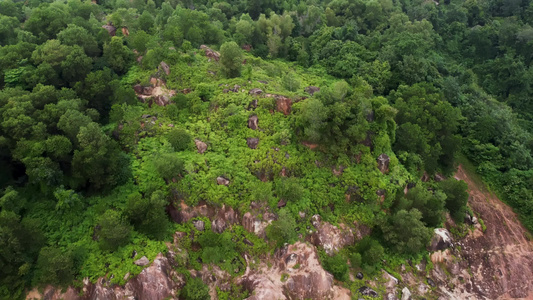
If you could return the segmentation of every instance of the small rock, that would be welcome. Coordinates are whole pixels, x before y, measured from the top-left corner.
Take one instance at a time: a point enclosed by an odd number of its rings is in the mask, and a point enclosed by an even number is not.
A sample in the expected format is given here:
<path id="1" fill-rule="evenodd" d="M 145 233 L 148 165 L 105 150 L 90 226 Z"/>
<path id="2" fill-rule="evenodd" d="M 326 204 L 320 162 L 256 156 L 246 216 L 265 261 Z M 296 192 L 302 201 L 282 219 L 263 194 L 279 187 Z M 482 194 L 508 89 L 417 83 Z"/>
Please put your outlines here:
<path id="1" fill-rule="evenodd" d="M 257 115 L 253 115 L 249 117 L 248 123 L 248 127 L 253 130 L 257 130 L 258 126 L 258 117 Z"/>
<path id="2" fill-rule="evenodd" d="M 434 281 L 430 278 L 428 276 L 427 281 L 428 285 L 431 287 L 435 287 L 436 285 Z"/>
<path id="3" fill-rule="evenodd" d="M 298 214 L 299 214 L 299 217 L 303 219 L 303 217 L 304 219 L 306 215 L 305 212 L 300 211 Z"/>
<path id="4" fill-rule="evenodd" d="M 477 217 L 473 216 L 472 215 L 471 221 L 473 225 L 475 225 L 479 222 L 478 221 Z"/>
<path id="5" fill-rule="evenodd" d="M 311 96 L 315 93 L 321 90 L 319 89 L 321 88 L 314 86 L 309 86 L 305 88 L 305 92 L 311 95 Z"/>
<path id="6" fill-rule="evenodd" d="M 402 296 L 401 300 L 410 300 L 411 298 L 411 293 L 407 287 L 404 287 L 402 290 Z"/>
<path id="7" fill-rule="evenodd" d="M 357 279 L 362 280 L 364 277 L 363 273 L 359 272 L 356 274 L 356 277 Z"/>
<path id="8" fill-rule="evenodd" d="M 149 264 L 151 262 L 146 258 L 148 257 L 144 256 L 138 260 L 137 260 L 133 263 L 139 266 L 145 266 Z"/>
<path id="9" fill-rule="evenodd" d="M 374 298 L 378 296 L 378 293 L 374 290 L 366 286 L 364 286 L 358 289 L 358 290 L 362 295 L 367 296 L 374 297 Z"/>
<path id="10" fill-rule="evenodd" d="M 198 152 L 198 153 L 203 154 L 207 149 L 207 144 L 198 139 L 195 139 L 195 144 L 197 148 Z"/>
<path id="11" fill-rule="evenodd" d="M 129 279 L 130 273 L 131 272 L 127 272 L 123 278 L 124 281 L 127 281 L 128 277 Z"/>
<path id="12" fill-rule="evenodd" d="M 204 231 L 205 227 L 205 222 L 201 220 L 196 220 L 192 222 L 195 228 L 199 231 Z"/>
<path id="13" fill-rule="evenodd" d="M 223 177 L 219 176 L 218 178 L 217 176 L 217 184 L 219 185 L 223 185 L 228 186 L 230 183 L 231 182 L 227 179 Z"/>
<path id="14" fill-rule="evenodd" d="M 267 81 L 259 80 L 258 81 L 258 82 L 264 84 L 268 84 L 268 82 Z"/>
<path id="15" fill-rule="evenodd" d="M 389 171 L 390 156 L 389 158 L 389 156 L 385 154 L 381 154 L 377 159 L 378 167 L 379 170 L 384 174 Z"/>
<path id="16" fill-rule="evenodd" d="M 420 283 L 418 287 L 418 293 L 421 295 L 423 295 L 427 293 L 429 289 L 429 288 L 426 284 Z"/>
<path id="17" fill-rule="evenodd" d="M 389 300 L 398 300 L 398 299 L 394 293 L 388 292 L 390 293 L 387 293 L 384 299 Z"/>
<path id="18" fill-rule="evenodd" d="M 250 96 L 251 95 L 253 95 L 257 96 L 262 94 L 263 92 L 262 90 L 258 88 L 255 88 L 249 91 Z"/>
<path id="19" fill-rule="evenodd" d="M 250 246 L 254 246 L 254 243 L 249 240 L 245 238 L 243 239 L 243 243 Z"/>
<path id="20" fill-rule="evenodd" d="M 259 142 L 259 138 L 248 138 L 247 140 L 247 144 L 249 148 L 253 149 L 257 149 L 258 144 Z"/>
<path id="21" fill-rule="evenodd" d="M 161 61 L 160 65 L 163 70 L 164 71 L 166 75 L 170 75 L 170 68 L 168 64 L 163 61 Z"/>
<path id="22" fill-rule="evenodd" d="M 133 250 L 131 257 L 132 258 L 133 258 L 137 255 L 137 251 Z"/>

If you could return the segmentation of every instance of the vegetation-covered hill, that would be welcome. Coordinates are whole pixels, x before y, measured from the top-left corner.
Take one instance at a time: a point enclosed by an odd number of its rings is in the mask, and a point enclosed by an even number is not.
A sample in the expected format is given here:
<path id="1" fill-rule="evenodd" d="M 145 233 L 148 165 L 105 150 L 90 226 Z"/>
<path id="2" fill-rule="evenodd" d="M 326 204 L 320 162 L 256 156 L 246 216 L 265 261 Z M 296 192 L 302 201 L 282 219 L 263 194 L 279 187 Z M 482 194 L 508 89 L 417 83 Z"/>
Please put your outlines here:
<path id="1" fill-rule="evenodd" d="M 533 89 L 530 85 L 533 79 L 533 4 L 529 1 L 398 1 L 384 0 L 282 1 L 272 0 L 172 1 L 24 1 L 0 0 L 0 273 L 0 299 L 22 299 L 27 288 L 47 285 L 80 285 L 83 278 L 107 277 L 112 283 L 125 283 L 125 274 L 138 274 L 143 268 L 132 262 L 145 255 L 151 262 L 178 230 L 188 235 L 182 246 L 186 252 L 176 269 L 188 279 L 180 297 L 196 299 L 207 295 L 203 283 L 191 279 L 189 269 L 200 269 L 203 264 L 216 264 L 236 277 L 244 272 L 245 253 L 258 258 L 288 243 L 306 239 L 312 215 L 319 214 L 324 222 L 369 228 L 370 234 L 331 256 L 321 251 L 322 265 L 349 288 L 357 287 L 348 277 L 348 269 L 372 273 L 398 258 L 421 259 L 434 229 L 442 226 L 447 212 L 460 224 L 468 212 L 466 184 L 451 177 L 457 160 L 470 160 L 484 180 L 518 213 L 527 229 L 533 229 Z M 234 224 L 215 231 L 207 213 L 182 219 L 184 208 L 205 204 L 210 208 L 231 207 L 239 217 Z M 240 221 L 248 211 L 259 219 L 272 214 L 272 223 L 258 237 Z M 248 292 L 236 286 L 229 291 L 220 291 L 219 297 L 244 298 Z"/>

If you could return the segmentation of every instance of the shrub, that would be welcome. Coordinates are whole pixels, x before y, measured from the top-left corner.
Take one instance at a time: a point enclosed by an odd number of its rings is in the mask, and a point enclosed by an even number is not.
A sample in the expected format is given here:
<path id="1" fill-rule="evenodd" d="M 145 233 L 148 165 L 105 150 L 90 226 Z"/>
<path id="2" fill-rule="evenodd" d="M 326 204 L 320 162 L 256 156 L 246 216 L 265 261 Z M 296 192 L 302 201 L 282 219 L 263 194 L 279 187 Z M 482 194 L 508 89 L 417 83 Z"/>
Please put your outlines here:
<path id="1" fill-rule="evenodd" d="M 192 139 L 191 135 L 186 131 L 183 129 L 178 128 L 169 132 L 166 137 L 176 151 L 181 151 L 185 150 L 190 146 Z"/>

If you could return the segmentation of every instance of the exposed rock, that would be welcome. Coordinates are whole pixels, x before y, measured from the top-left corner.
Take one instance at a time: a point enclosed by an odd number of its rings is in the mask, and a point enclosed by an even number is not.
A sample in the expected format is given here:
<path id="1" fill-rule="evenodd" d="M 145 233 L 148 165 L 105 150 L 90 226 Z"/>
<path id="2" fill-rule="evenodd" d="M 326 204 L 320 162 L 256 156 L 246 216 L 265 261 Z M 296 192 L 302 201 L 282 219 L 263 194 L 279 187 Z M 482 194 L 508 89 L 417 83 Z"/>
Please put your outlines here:
<path id="1" fill-rule="evenodd" d="M 230 183 L 231 182 L 227 179 L 221 176 L 217 177 L 217 184 L 219 185 L 223 185 L 228 186 Z"/>
<path id="2" fill-rule="evenodd" d="M 281 199 L 279 200 L 277 205 L 278 209 L 286 206 L 287 205 L 287 201 L 285 199 Z"/>
<path id="3" fill-rule="evenodd" d="M 433 236 L 429 250 L 432 251 L 444 250 L 445 249 L 453 246 L 453 241 L 451 237 L 451 235 L 447 229 L 443 228 L 438 228 L 434 229 L 434 236 Z"/>
<path id="4" fill-rule="evenodd" d="M 201 45 L 200 48 L 201 49 L 205 50 L 206 56 L 206 57 L 216 60 L 214 61 L 219 61 L 220 57 L 220 53 L 211 49 L 205 45 Z"/>
<path id="5" fill-rule="evenodd" d="M 262 238 L 266 238 L 265 230 L 272 222 L 277 219 L 275 215 L 271 213 L 267 212 L 263 212 L 263 220 L 259 219 L 250 213 L 250 212 L 246 212 L 243 217 L 242 226 L 248 231 L 254 233 L 258 236 Z"/>
<path id="6" fill-rule="evenodd" d="M 129 36 L 129 31 L 127 27 L 122 27 L 121 30 L 124 36 L 127 37 Z"/>
<path id="7" fill-rule="evenodd" d="M 231 90 L 228 89 L 223 89 L 223 93 L 227 93 Z"/>
<path id="8" fill-rule="evenodd" d="M 399 300 L 397 296 L 394 293 L 390 292 L 386 294 L 384 298 L 386 300 Z"/>
<path id="9" fill-rule="evenodd" d="M 437 172 L 434 176 L 434 180 L 437 182 L 438 182 L 442 181 L 446 179 L 442 174 L 438 173 Z"/>
<path id="10" fill-rule="evenodd" d="M 233 89 L 230 90 L 234 92 L 239 92 L 239 89 L 242 87 L 239 85 L 235 84 Z"/>
<path id="11" fill-rule="evenodd" d="M 139 266 L 144 266 L 149 264 L 151 262 L 146 258 L 148 257 L 144 256 L 134 262 L 134 264 L 138 265 Z"/>
<path id="12" fill-rule="evenodd" d="M 163 61 L 161 61 L 160 64 L 160 66 L 163 70 L 167 76 L 170 75 L 170 68 L 168 64 Z"/>
<path id="13" fill-rule="evenodd" d="M 356 274 L 356 277 L 357 279 L 362 280 L 364 277 L 363 273 L 359 272 Z"/>
<path id="14" fill-rule="evenodd" d="M 385 271 L 383 271 L 383 277 L 386 281 L 385 286 L 388 291 L 392 291 L 399 282 L 398 279 L 393 276 L 387 272 Z"/>
<path id="15" fill-rule="evenodd" d="M 345 225 L 340 223 L 339 228 L 327 222 L 322 222 L 318 215 L 314 215 L 311 221 L 313 225 L 317 230 L 310 237 L 310 241 L 316 246 L 321 246 L 329 256 L 337 252 L 344 247 L 353 244 L 355 240 L 352 230 Z"/>
<path id="16" fill-rule="evenodd" d="M 195 144 L 197 148 L 198 152 L 198 153 L 203 154 L 207 149 L 207 144 L 198 139 L 195 139 Z"/>
<path id="17" fill-rule="evenodd" d="M 258 117 L 257 115 L 253 115 L 249 117 L 248 123 L 248 127 L 253 130 L 257 130 L 258 126 Z"/>
<path id="18" fill-rule="evenodd" d="M 249 52 L 251 51 L 253 47 L 251 46 L 253 45 L 247 44 L 243 44 L 241 48 L 246 51 Z"/>
<path id="19" fill-rule="evenodd" d="M 204 231 L 205 227 L 205 222 L 201 220 L 196 220 L 192 222 L 195 228 L 199 231 Z"/>
<path id="20" fill-rule="evenodd" d="M 402 296 L 401 300 L 410 300 L 411 298 L 411 293 L 407 287 L 404 287 L 402 290 Z"/>
<path id="21" fill-rule="evenodd" d="M 102 29 L 103 28 L 107 30 L 109 35 L 111 36 L 115 36 L 116 34 L 116 32 L 117 28 L 115 27 L 110 23 L 109 23 L 105 25 L 102 25 Z"/>
<path id="22" fill-rule="evenodd" d="M 309 86 L 305 88 L 305 92 L 311 95 L 311 96 L 315 93 L 321 90 L 319 89 L 321 88 L 314 86 Z"/>
<path id="23" fill-rule="evenodd" d="M 358 292 L 365 296 L 374 297 L 374 298 L 378 296 L 378 293 L 374 290 L 366 286 L 364 286 L 360 288 L 359 287 Z"/>
<path id="24" fill-rule="evenodd" d="M 419 179 L 423 182 L 428 182 L 430 177 L 429 178 L 429 174 L 425 171 L 424 170 L 423 176 Z"/>
<path id="25" fill-rule="evenodd" d="M 247 299 L 251 300 L 270 299 L 350 299 L 349 294 L 350 292 L 346 289 L 334 286 L 333 281 L 333 276 L 325 271 L 321 266 L 315 249 L 301 242 L 299 242 L 279 250 L 275 255 L 277 263 L 271 268 L 264 264 L 255 270 L 248 269 L 242 278 L 242 282 L 251 292 L 252 296 Z M 284 282 L 281 281 L 282 274 L 289 274 L 288 279 Z M 298 263 L 300 267 L 296 269 L 292 268 Z"/>
<path id="26" fill-rule="evenodd" d="M 215 219 L 213 220 L 211 224 L 212 224 L 211 228 L 214 232 L 219 233 L 221 233 L 227 228 L 231 225 L 235 224 L 238 220 L 237 215 L 233 209 L 233 208 L 223 205 L 221 209 L 218 212 Z"/>
<path id="27" fill-rule="evenodd" d="M 426 294 L 429 290 L 429 287 L 425 284 L 421 283 L 419 284 L 417 289 L 419 294 L 422 295 Z"/>
<path id="28" fill-rule="evenodd" d="M 251 95 L 258 96 L 262 94 L 264 92 L 259 88 L 255 88 L 249 91 L 250 96 Z"/>
<path id="29" fill-rule="evenodd" d="M 247 138 L 247 144 L 249 148 L 253 149 L 257 149 L 258 144 L 259 142 L 259 138 Z"/>
<path id="30" fill-rule="evenodd" d="M 385 154 L 381 154 L 377 159 L 378 167 L 379 170 L 384 174 L 388 172 L 389 170 L 390 157 L 389 156 Z"/>
<path id="31" fill-rule="evenodd" d="M 292 101 L 291 99 L 284 96 L 279 96 L 279 94 L 276 98 L 276 104 L 277 110 L 278 112 L 282 112 L 285 115 L 289 115 L 291 111 L 292 105 Z"/>
<path id="32" fill-rule="evenodd" d="M 136 84 L 133 88 L 136 94 L 143 94 L 144 89 L 140 84 Z"/>
<path id="33" fill-rule="evenodd" d="M 192 207 L 187 206 L 182 199 L 178 207 L 174 204 L 167 206 L 167 212 L 170 216 L 173 221 L 180 224 L 185 223 L 194 218 L 199 217 L 205 217 L 212 218 L 215 214 L 215 210 L 212 208 L 207 206 L 205 203 Z"/>
<path id="34" fill-rule="evenodd" d="M 258 80 L 258 82 L 266 85 L 267 83 L 268 85 L 268 82 L 263 80 Z"/>

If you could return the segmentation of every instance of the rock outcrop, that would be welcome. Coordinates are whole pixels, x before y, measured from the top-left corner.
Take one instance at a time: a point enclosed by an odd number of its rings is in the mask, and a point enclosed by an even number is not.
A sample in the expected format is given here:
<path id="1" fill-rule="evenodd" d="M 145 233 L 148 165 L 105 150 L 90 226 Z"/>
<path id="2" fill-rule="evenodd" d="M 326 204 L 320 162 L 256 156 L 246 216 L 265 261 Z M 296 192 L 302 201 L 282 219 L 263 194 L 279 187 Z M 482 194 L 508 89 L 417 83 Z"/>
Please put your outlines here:
<path id="1" fill-rule="evenodd" d="M 434 229 L 434 236 L 433 236 L 429 250 L 434 251 L 443 250 L 453 246 L 453 241 L 450 233 L 447 229 L 443 228 L 438 228 Z"/>
<path id="2" fill-rule="evenodd" d="M 384 174 L 388 172 L 389 170 L 390 157 L 389 156 L 385 154 L 381 154 L 377 159 L 378 167 L 379 170 Z"/>
<path id="3" fill-rule="evenodd" d="M 214 59 L 215 61 L 219 61 L 220 57 L 220 53 L 216 51 L 213 50 L 205 45 L 201 45 L 200 48 L 200 49 L 205 50 L 206 57 L 211 58 L 209 59 Z"/>
<path id="4" fill-rule="evenodd" d="M 322 247 L 327 254 L 331 255 L 337 252 L 344 247 L 353 244 L 355 240 L 352 230 L 345 225 L 341 224 L 337 227 L 327 222 L 322 222 L 319 215 L 314 215 L 311 219 L 313 226 L 317 229 L 310 237 L 310 241 L 316 246 Z"/>
<path id="5" fill-rule="evenodd" d="M 215 218 L 212 220 L 211 227 L 212 230 L 217 233 L 221 233 L 230 226 L 237 223 L 238 221 L 238 217 L 236 213 L 233 209 L 233 208 L 223 205 L 221 209 L 218 212 Z"/>
<path id="6" fill-rule="evenodd" d="M 248 269 L 241 279 L 242 284 L 252 291 L 252 296 L 248 298 L 249 300 L 270 299 L 274 300 L 283 299 L 350 299 L 350 294 L 349 290 L 335 286 L 332 275 L 326 272 L 322 267 L 318 259 L 316 249 L 304 243 L 298 242 L 279 250 L 275 255 L 274 259 L 274 265 L 270 267 L 263 263 L 260 267 L 253 271 Z"/>

